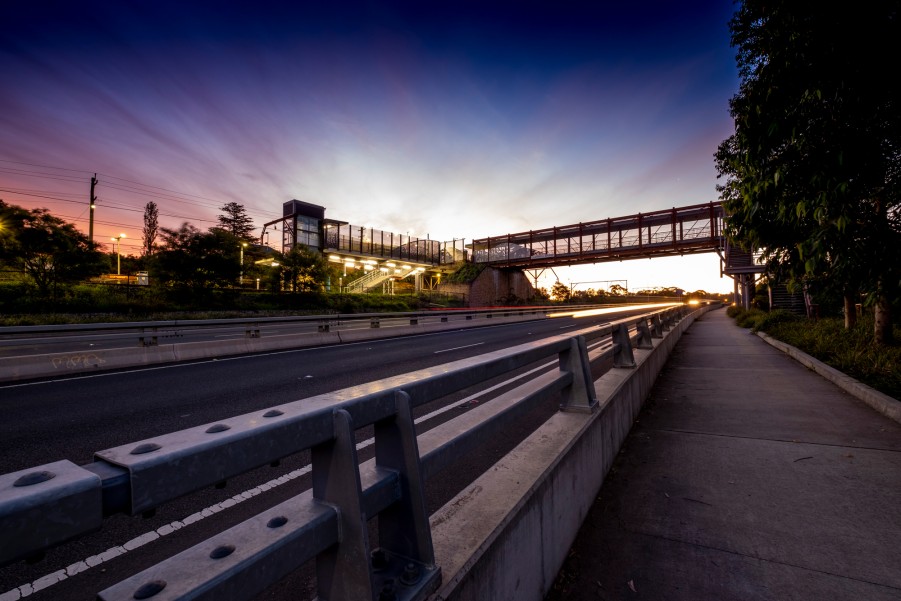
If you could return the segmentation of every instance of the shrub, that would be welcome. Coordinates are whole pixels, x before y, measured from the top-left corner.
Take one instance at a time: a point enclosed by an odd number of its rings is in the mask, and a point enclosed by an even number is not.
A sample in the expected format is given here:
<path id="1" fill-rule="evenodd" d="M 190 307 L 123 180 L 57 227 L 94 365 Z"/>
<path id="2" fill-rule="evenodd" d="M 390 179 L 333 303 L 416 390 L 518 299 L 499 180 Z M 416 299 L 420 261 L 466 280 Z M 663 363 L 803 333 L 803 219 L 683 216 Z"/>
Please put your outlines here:
<path id="1" fill-rule="evenodd" d="M 785 310 L 778 309 L 765 313 L 757 319 L 755 319 L 754 331 L 763 331 L 768 332 L 780 324 L 798 322 L 806 322 L 806 318 L 800 316 Z"/>
<path id="2" fill-rule="evenodd" d="M 744 308 L 739 305 L 730 305 L 727 309 L 727 315 L 732 318 L 736 318 L 739 315 L 745 312 Z"/>

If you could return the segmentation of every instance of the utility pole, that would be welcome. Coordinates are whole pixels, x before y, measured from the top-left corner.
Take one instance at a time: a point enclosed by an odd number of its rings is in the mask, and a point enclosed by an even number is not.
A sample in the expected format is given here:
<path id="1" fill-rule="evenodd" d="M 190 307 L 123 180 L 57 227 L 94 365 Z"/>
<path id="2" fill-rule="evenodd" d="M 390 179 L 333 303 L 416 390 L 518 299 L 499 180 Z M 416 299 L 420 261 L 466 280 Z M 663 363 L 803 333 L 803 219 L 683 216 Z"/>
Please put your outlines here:
<path id="1" fill-rule="evenodd" d="M 91 180 L 90 197 L 90 202 L 89 207 L 90 207 L 89 230 L 89 239 L 92 244 L 93 242 L 93 232 L 94 220 L 95 202 L 98 198 L 95 195 L 95 187 L 98 182 L 96 172 Z"/>

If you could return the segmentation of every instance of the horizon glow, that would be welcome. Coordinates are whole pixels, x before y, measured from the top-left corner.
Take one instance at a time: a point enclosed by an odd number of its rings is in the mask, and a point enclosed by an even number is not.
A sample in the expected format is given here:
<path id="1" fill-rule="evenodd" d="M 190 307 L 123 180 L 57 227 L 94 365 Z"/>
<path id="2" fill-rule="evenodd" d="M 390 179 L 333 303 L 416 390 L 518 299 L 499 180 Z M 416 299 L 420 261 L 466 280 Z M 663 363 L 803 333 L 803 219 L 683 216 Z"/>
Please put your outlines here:
<path id="1" fill-rule="evenodd" d="M 243 204 L 258 227 L 281 216 L 282 203 L 294 198 L 326 207 L 328 217 L 383 230 L 442 240 L 479 238 L 717 200 L 713 152 L 734 131 L 727 104 L 739 85 L 728 30 L 732 2 L 709 0 L 686 6 L 654 1 L 628 7 L 576 1 L 564 9 L 528 3 L 351 3 L 336 7 L 258 2 L 247 6 L 160 2 L 151 6 L 41 2 L 0 8 L 0 67 L 10 83 L 0 94 L 0 199 L 29 208 L 45 207 L 87 231 L 89 178 L 98 172 L 95 241 L 126 232 L 122 252 L 136 255 L 140 246 L 143 207 L 149 199 L 160 205 L 160 226 L 174 229 L 187 220 L 203 229 L 215 224 L 219 206 L 232 201 Z M 718 257 L 712 255 L 566 268 L 542 275 L 542 282 L 622 279 L 658 286 L 731 290 L 731 279 L 719 280 Z"/>

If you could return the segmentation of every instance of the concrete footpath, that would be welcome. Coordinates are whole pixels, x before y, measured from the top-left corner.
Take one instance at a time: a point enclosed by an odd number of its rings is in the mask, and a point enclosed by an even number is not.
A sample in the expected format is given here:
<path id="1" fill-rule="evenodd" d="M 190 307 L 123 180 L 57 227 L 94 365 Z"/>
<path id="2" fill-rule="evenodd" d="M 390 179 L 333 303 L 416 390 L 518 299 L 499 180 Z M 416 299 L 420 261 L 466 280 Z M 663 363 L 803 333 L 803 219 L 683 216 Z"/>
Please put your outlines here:
<path id="1" fill-rule="evenodd" d="M 901 600 L 901 426 L 733 323 L 722 309 L 706 314 L 683 335 L 618 456 L 546 600 L 801 600 Z"/>

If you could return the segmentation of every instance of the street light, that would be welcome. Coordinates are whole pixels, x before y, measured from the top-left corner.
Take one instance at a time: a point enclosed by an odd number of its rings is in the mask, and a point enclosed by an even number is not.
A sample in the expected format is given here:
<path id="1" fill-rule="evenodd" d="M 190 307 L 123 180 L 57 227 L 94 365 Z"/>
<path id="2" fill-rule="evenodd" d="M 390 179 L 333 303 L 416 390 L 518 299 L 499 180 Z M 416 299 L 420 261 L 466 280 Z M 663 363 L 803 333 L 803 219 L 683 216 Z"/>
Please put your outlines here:
<path id="1" fill-rule="evenodd" d="M 239 285 L 243 287 L 243 260 L 244 248 L 248 246 L 248 242 L 242 242 L 240 246 L 240 266 Z"/>
<path id="2" fill-rule="evenodd" d="M 115 247 L 117 255 L 117 275 L 120 275 L 121 267 L 121 244 L 120 239 L 126 237 L 126 233 L 120 233 L 120 235 L 116 237 L 113 237 L 110 239 L 116 243 Z"/>

